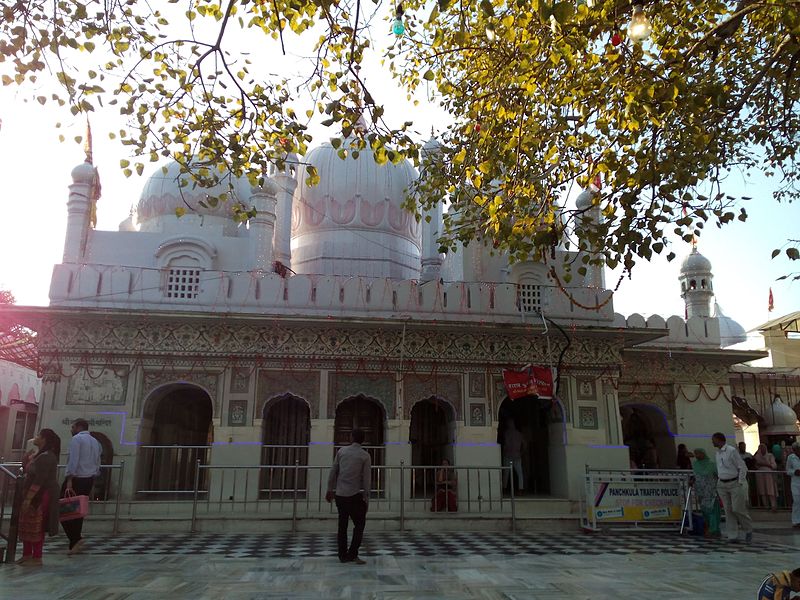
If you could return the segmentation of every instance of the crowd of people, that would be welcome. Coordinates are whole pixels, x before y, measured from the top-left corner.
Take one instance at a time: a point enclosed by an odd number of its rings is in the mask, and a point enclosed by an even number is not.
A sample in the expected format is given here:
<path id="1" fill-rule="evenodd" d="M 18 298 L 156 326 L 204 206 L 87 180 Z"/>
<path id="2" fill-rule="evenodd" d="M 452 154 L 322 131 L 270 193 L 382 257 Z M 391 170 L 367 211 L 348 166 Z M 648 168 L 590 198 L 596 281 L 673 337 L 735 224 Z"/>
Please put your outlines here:
<path id="1" fill-rule="evenodd" d="M 748 452 L 745 442 L 739 442 L 736 447 L 728 444 L 723 434 L 717 432 L 712 438 L 713 451 L 700 447 L 690 451 L 685 444 L 678 444 L 675 469 L 693 471 L 692 481 L 699 508 L 703 518 L 705 536 L 721 536 L 720 526 L 721 508 L 725 507 L 725 514 L 729 516 L 728 538 L 732 540 L 749 541 L 752 528 L 747 508 L 751 492 L 759 507 L 776 511 L 779 503 L 779 479 L 784 472 L 791 482 L 792 510 L 792 526 L 800 529 L 800 442 L 784 440 L 769 447 L 763 443 L 759 444 L 755 454 Z M 658 460 L 655 455 L 655 444 L 651 441 L 631 459 L 631 469 L 637 470 L 658 468 Z M 748 482 L 748 473 L 752 473 L 752 477 Z"/>

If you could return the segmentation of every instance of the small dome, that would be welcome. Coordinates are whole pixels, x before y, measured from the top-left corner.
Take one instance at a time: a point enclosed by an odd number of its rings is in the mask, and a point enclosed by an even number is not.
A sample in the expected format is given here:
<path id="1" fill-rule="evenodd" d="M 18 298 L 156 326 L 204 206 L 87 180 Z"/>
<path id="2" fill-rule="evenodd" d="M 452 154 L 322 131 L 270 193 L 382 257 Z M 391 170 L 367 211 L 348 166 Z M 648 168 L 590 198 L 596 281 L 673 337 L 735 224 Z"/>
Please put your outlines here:
<path id="1" fill-rule="evenodd" d="M 75 167 L 70 174 L 74 183 L 93 184 L 96 174 L 94 166 L 91 163 L 83 162 Z"/>
<path id="2" fill-rule="evenodd" d="M 320 182 L 315 187 L 299 182 L 293 207 L 292 230 L 292 268 L 299 274 L 315 274 L 416 279 L 420 274 L 421 224 L 402 206 L 417 175 L 410 161 L 378 165 L 370 148 L 361 149 L 357 158 L 340 159 L 337 148 L 325 142 L 306 155 L 306 162 L 317 169 Z"/>
<path id="3" fill-rule="evenodd" d="M 798 417 L 794 410 L 783 402 L 779 396 L 775 396 L 773 401 L 771 407 L 766 410 L 763 416 L 768 428 L 775 431 L 779 428 L 785 431 L 797 431 L 797 423 Z"/>
<path id="4" fill-rule="evenodd" d="M 710 261 L 698 252 L 696 247 L 694 247 L 691 252 L 684 260 L 681 266 L 681 274 L 698 273 L 710 273 L 712 269 Z"/>
<path id="5" fill-rule="evenodd" d="M 726 347 L 744 342 L 747 338 L 745 329 L 737 322 L 724 314 L 718 303 L 715 303 L 713 318 L 717 318 L 719 323 L 721 346 Z"/>
<path id="6" fill-rule="evenodd" d="M 150 176 L 143 188 L 137 208 L 138 221 L 144 231 L 158 230 L 160 222 L 167 218 L 175 218 L 177 209 L 186 209 L 186 216 L 215 217 L 233 223 L 234 208 L 238 202 L 249 206 L 251 187 L 246 177 L 238 178 L 222 178 L 222 182 L 210 188 L 204 188 L 193 183 L 189 175 L 181 172 L 181 166 L 174 161 L 166 165 L 166 173 L 160 167 Z M 226 199 L 213 204 L 213 198 L 220 198 L 223 194 L 227 195 Z M 182 186 L 181 181 L 188 182 Z"/>
<path id="7" fill-rule="evenodd" d="M 430 139 L 423 145 L 422 150 L 423 155 L 428 154 L 433 154 L 438 152 L 442 150 L 442 145 L 436 137 L 432 135 Z"/>
<path id="8" fill-rule="evenodd" d="M 586 210 L 592 207 L 593 203 L 593 200 L 596 195 L 592 190 L 587 188 L 580 193 L 576 199 L 576 208 L 579 210 Z"/>

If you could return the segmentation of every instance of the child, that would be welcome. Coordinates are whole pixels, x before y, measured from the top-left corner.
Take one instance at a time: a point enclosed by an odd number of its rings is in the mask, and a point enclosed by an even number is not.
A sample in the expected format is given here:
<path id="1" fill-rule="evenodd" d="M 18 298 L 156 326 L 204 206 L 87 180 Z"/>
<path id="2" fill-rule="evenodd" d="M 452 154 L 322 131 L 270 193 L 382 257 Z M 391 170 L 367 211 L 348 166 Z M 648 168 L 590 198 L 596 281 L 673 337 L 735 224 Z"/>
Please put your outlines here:
<path id="1" fill-rule="evenodd" d="M 800 592 L 800 567 L 792 571 L 783 571 L 771 574 L 764 580 L 758 592 L 757 600 L 788 600 L 791 596 L 792 592 Z"/>

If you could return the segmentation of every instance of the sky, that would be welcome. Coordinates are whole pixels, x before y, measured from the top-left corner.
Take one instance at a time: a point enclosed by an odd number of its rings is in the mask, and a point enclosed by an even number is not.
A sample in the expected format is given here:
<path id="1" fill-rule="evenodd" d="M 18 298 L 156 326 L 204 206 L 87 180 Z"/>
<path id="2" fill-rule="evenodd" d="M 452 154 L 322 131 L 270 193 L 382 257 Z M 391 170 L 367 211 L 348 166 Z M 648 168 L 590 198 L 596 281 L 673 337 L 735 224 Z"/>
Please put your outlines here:
<path id="1" fill-rule="evenodd" d="M 12 87 L 0 87 L 0 175 L 5 190 L 0 205 L 0 289 L 11 290 L 20 305 L 47 305 L 52 266 L 61 261 L 67 213 L 66 206 L 71 169 L 84 161 L 83 146 L 71 138 L 85 134 L 85 120 L 34 102 L 24 102 L 32 93 Z M 746 223 L 735 221 L 719 230 L 709 223 L 698 242 L 698 250 L 712 262 L 716 297 L 724 312 L 749 330 L 770 319 L 800 309 L 800 281 L 778 280 L 781 275 L 800 270 L 800 266 L 782 258 L 771 259 L 772 249 L 783 246 L 788 238 L 800 239 L 800 204 L 778 204 L 771 196 L 775 184 L 759 174 L 746 179 L 738 174 L 729 178 L 723 189 L 730 194 L 752 196 L 752 200 L 743 205 L 750 215 Z M 119 166 L 120 159 L 133 159 L 124 147 L 108 138 L 109 131 L 117 131 L 126 125 L 120 117 L 108 112 L 92 116 L 94 162 L 99 170 L 103 191 L 97 207 L 98 230 L 116 230 L 137 202 L 147 176 L 159 167 L 147 164 L 143 176 L 124 177 Z M 657 255 L 650 263 L 641 258 L 632 275 L 621 280 L 614 301 L 615 311 L 624 315 L 684 315 L 678 279 L 681 259 L 691 251 L 691 246 L 677 239 L 671 248 L 678 257 L 672 263 Z M 379 103 L 386 102 L 386 116 L 397 121 L 413 120 L 418 137 L 423 141 L 443 122 L 441 108 L 426 105 L 412 106 L 385 73 L 377 67 L 377 56 L 368 70 L 368 85 Z M 606 272 L 607 287 L 617 286 L 619 273 Z M 767 312 L 770 287 L 774 298 L 774 312 Z M 756 346 L 761 337 L 755 332 L 751 335 Z M 325 130 L 312 147 L 326 139 Z M 57 140 L 60 132 L 68 139 L 62 143 Z M 61 129 L 54 128 L 57 121 L 64 123 Z M 300 60 L 289 55 L 284 61 Z"/>

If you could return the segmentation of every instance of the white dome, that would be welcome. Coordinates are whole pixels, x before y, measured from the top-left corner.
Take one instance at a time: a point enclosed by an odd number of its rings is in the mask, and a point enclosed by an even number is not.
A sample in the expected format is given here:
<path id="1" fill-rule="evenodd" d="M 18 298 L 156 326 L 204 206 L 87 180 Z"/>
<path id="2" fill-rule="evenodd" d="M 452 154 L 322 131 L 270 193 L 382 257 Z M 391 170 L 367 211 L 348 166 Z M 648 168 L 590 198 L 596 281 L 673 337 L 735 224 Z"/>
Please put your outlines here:
<path id="1" fill-rule="evenodd" d="M 783 402 L 779 396 L 776 396 L 773 401 L 771 407 L 766 410 L 763 416 L 769 431 L 776 432 L 794 432 L 798 431 L 797 425 L 798 417 L 794 410 Z"/>
<path id="2" fill-rule="evenodd" d="M 720 334 L 721 347 L 726 347 L 746 341 L 747 338 L 745 329 L 737 322 L 733 319 L 725 315 L 718 303 L 715 303 L 714 317 L 718 319 Z"/>
<path id="3" fill-rule="evenodd" d="M 181 174 L 180 164 L 174 161 L 166 166 L 166 173 L 160 167 L 150 176 L 143 188 L 137 208 L 137 219 L 142 231 L 159 231 L 164 221 L 175 221 L 177 208 L 187 211 L 181 219 L 186 223 L 199 219 L 219 220 L 223 226 L 235 226 L 233 219 L 235 206 L 239 203 L 249 207 L 251 192 L 251 188 L 247 178 L 223 178 L 222 182 L 212 188 L 203 188 L 193 183 L 189 174 Z M 221 197 L 225 193 L 227 198 L 212 205 L 213 199 Z M 233 187 L 232 191 L 228 185 L 229 180 Z M 182 187 L 180 181 L 187 181 Z"/>
<path id="4" fill-rule="evenodd" d="M 303 180 L 299 183 L 293 207 L 292 230 L 292 269 L 299 274 L 314 274 L 417 279 L 420 273 L 421 225 L 402 205 L 417 175 L 412 165 L 406 159 L 397 164 L 378 165 L 370 149 L 360 150 L 358 158 L 339 159 L 338 151 L 328 142 L 308 153 L 306 161 L 317 169 L 320 180 L 317 186 L 307 186 Z"/>
<path id="5" fill-rule="evenodd" d="M 710 261 L 698 252 L 696 247 L 694 247 L 691 252 L 684 260 L 681 266 L 681 274 L 711 273 L 712 268 Z"/>

